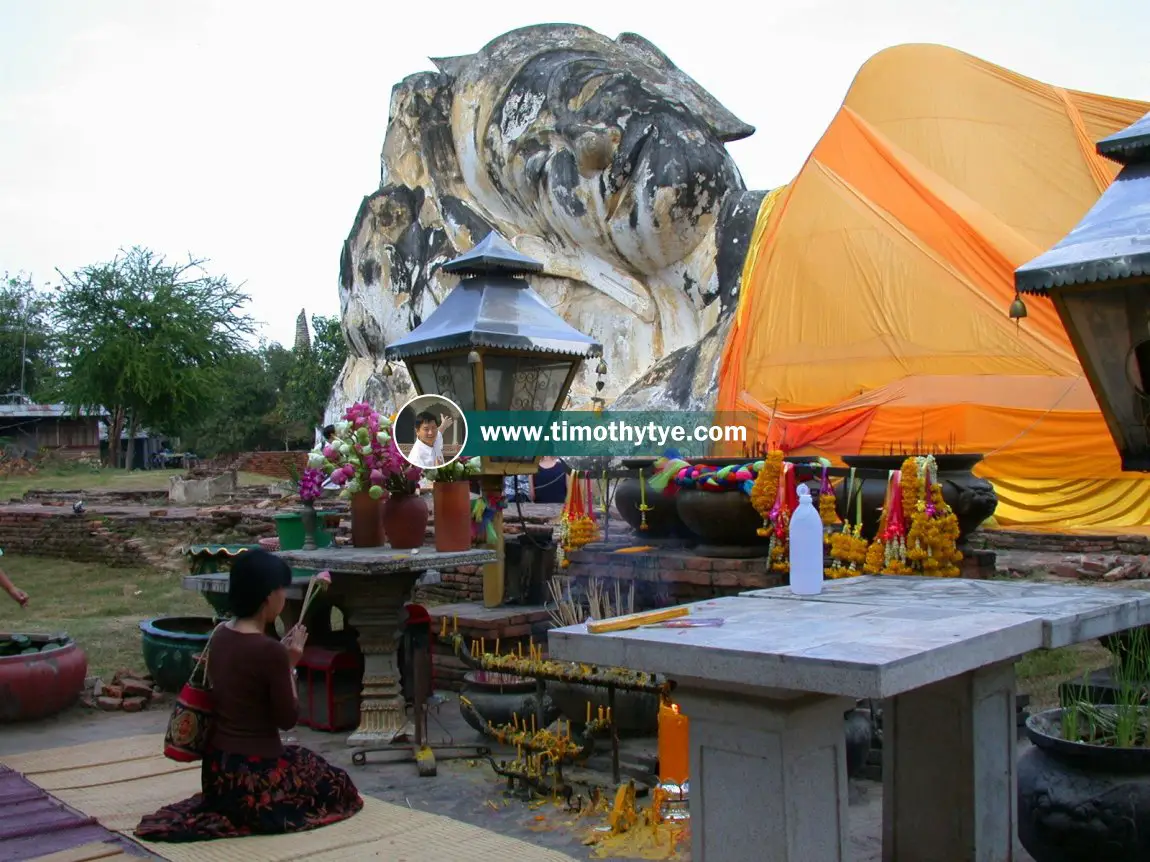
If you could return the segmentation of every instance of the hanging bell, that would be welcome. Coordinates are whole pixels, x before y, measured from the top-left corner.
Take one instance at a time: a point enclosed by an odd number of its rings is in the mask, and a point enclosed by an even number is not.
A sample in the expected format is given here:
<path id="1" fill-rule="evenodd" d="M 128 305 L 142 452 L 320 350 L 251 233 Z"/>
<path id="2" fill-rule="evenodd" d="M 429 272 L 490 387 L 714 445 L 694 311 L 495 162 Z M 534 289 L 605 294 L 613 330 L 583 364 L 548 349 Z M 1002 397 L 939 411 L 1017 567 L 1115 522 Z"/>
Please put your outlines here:
<path id="1" fill-rule="evenodd" d="M 384 376 L 391 377 L 394 373 L 390 362 L 384 364 L 383 372 Z"/>
<path id="2" fill-rule="evenodd" d="M 596 383 L 596 387 L 597 391 L 602 392 L 605 387 L 605 382 L 599 379 Z"/>
<path id="3" fill-rule="evenodd" d="M 604 375 L 607 373 L 608 369 L 604 359 L 600 358 L 596 368 L 596 375 Z"/>
<path id="4" fill-rule="evenodd" d="M 479 364 L 481 360 L 478 351 L 473 350 L 468 353 L 468 363 L 474 365 Z"/>
<path id="5" fill-rule="evenodd" d="M 1009 310 L 1009 317 L 1013 320 L 1018 320 L 1026 318 L 1028 314 L 1027 308 L 1020 295 L 1016 294 L 1016 298 L 1011 304 Z"/>

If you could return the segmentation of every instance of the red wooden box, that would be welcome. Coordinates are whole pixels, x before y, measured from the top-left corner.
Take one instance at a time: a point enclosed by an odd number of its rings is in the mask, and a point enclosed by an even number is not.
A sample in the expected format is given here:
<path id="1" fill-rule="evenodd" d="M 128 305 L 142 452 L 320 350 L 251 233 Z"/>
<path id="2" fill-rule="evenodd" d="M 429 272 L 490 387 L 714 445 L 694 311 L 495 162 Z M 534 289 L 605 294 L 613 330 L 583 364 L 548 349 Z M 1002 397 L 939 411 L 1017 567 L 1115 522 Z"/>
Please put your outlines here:
<path id="1" fill-rule="evenodd" d="M 313 729 L 334 732 L 354 729 L 358 726 L 363 672 L 363 658 L 356 652 L 307 646 L 298 665 L 298 688 L 300 708 L 300 724 Z"/>

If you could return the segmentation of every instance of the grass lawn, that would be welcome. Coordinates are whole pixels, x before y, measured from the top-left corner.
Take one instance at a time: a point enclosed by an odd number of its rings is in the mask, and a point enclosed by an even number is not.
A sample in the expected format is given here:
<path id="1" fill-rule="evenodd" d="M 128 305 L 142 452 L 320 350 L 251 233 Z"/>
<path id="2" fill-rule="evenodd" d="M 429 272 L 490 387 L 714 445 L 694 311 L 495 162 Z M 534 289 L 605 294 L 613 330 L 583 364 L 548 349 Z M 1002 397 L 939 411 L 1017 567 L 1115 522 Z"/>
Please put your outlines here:
<path id="1" fill-rule="evenodd" d="M 1016 665 L 1019 692 L 1031 694 L 1030 712 L 1034 713 L 1042 709 L 1058 706 L 1058 684 L 1091 671 L 1108 666 L 1112 661 L 1111 653 L 1094 640 L 1071 646 L 1052 650 L 1037 650 L 1023 657 Z"/>
<path id="2" fill-rule="evenodd" d="M 87 653 L 90 674 L 107 678 L 122 666 L 144 672 L 138 623 L 144 619 L 165 615 L 212 616 L 212 609 L 200 595 L 180 589 L 181 575 L 150 569 L 119 569 L 92 563 L 75 563 L 50 558 L 4 555 L 0 564 L 16 585 L 30 595 L 29 607 L 22 610 L 0 592 L 0 632 L 68 632 Z"/>
<path id="3" fill-rule="evenodd" d="M 154 491 L 166 494 L 171 476 L 183 476 L 185 471 L 177 469 L 169 470 L 140 470 L 128 471 L 78 465 L 60 465 L 41 469 L 34 474 L 0 477 L 0 501 L 18 500 L 28 491 Z M 280 480 L 249 473 L 240 473 L 238 477 L 239 483 L 246 486 L 271 484 Z"/>

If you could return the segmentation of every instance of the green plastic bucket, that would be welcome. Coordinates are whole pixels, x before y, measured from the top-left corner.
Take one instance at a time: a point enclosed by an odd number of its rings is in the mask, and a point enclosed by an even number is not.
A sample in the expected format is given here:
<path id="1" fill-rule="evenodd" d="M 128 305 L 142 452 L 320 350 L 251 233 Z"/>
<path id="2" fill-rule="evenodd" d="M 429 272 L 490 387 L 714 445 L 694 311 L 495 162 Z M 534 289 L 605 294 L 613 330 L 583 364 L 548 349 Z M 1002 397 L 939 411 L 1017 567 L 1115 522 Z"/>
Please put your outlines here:
<path id="1" fill-rule="evenodd" d="M 281 513 L 274 516 L 281 550 L 297 550 L 302 548 L 304 544 L 304 530 L 301 513 Z M 317 522 L 315 541 L 317 548 L 325 548 L 333 545 L 333 535 L 324 527 L 324 515 L 338 513 L 316 510 Z"/>

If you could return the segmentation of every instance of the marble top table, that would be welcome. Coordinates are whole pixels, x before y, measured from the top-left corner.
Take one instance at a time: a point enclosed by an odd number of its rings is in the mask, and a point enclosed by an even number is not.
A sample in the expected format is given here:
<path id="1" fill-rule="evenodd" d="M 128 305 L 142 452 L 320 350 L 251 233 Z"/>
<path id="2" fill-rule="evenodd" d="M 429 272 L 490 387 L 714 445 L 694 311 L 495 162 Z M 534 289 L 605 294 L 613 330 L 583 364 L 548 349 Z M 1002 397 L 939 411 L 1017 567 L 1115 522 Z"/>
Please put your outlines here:
<path id="1" fill-rule="evenodd" d="M 933 608 L 955 612 L 1023 615 L 1041 619 L 1043 626 L 1043 648 L 1057 648 L 1101 637 L 1150 623 L 1150 591 L 1014 581 L 995 581 L 909 576 L 862 576 L 826 581 L 822 593 L 816 596 L 797 596 L 787 587 L 748 591 L 739 595 L 748 597 L 916 609 Z"/>
<path id="2" fill-rule="evenodd" d="M 582 625 L 553 630 L 548 639 L 553 658 L 664 673 L 676 683 L 675 697 L 690 721 L 692 857 L 697 862 L 846 862 L 848 856 L 846 760 L 843 715 L 860 698 L 883 698 L 884 862 L 1012 862 L 1016 855 L 1016 721 L 1014 661 L 1036 648 L 1101 636 L 1146 621 L 1145 594 L 1102 589 L 893 577 L 830 582 L 820 597 L 798 597 L 783 588 L 688 605 L 691 616 L 724 619 L 722 626 L 690 628 L 656 627 L 593 635 Z"/>

